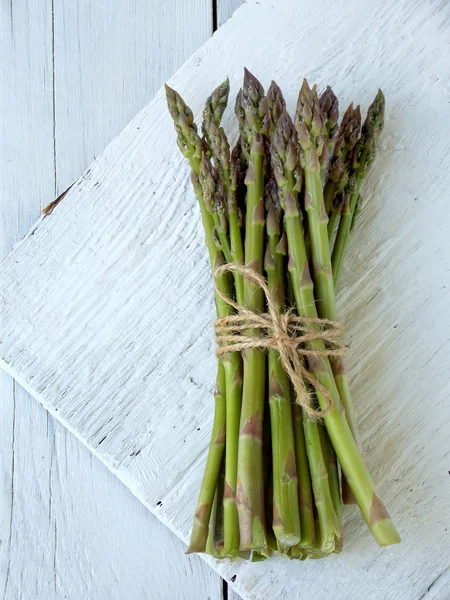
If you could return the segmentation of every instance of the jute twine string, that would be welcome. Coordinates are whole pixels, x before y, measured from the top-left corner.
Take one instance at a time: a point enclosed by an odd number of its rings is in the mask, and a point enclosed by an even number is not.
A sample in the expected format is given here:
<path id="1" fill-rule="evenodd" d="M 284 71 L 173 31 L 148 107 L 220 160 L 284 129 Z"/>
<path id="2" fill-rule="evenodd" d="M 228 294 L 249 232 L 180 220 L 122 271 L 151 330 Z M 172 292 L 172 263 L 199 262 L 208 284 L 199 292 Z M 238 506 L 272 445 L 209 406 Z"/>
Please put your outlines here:
<path id="1" fill-rule="evenodd" d="M 263 276 L 250 267 L 230 263 L 219 266 L 214 273 L 214 285 L 216 294 L 231 307 L 235 309 L 236 313 L 216 320 L 214 323 L 217 347 L 215 355 L 219 357 L 231 352 L 238 352 L 250 349 L 276 350 L 279 354 L 281 362 L 293 386 L 296 396 L 296 401 L 311 419 L 321 419 L 333 408 L 333 400 L 328 390 L 304 364 L 308 359 L 311 364 L 321 357 L 339 357 L 344 355 L 346 350 L 342 340 L 343 328 L 341 324 L 324 319 L 300 317 L 291 311 L 279 312 L 277 303 Z M 256 313 L 238 304 L 220 290 L 219 277 L 227 272 L 239 272 L 249 281 L 262 289 L 265 295 L 268 309 L 268 313 Z M 326 400 L 326 408 L 317 410 L 313 407 L 306 381 Z M 323 340 L 324 349 L 310 349 L 304 345 L 315 340 Z"/>

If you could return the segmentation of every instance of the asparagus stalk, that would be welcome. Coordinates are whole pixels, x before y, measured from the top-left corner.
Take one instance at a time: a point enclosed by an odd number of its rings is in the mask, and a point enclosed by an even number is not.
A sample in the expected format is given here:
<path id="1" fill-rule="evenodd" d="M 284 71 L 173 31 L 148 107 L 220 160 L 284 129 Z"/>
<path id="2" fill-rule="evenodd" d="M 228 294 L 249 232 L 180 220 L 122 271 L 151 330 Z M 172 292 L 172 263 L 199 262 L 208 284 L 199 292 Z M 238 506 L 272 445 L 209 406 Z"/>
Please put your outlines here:
<path id="1" fill-rule="evenodd" d="M 217 170 L 203 151 L 200 165 L 199 180 L 202 190 L 203 202 L 207 211 L 211 215 L 213 222 L 214 230 L 217 235 L 221 250 L 223 254 L 225 261 L 231 262 L 232 258 L 231 248 L 228 235 L 228 221 L 226 212 L 225 195 L 225 191 Z"/>
<path id="2" fill-rule="evenodd" d="M 214 197 L 217 189 L 211 189 L 212 185 L 218 182 L 204 155 L 203 146 L 195 125 L 192 112 L 178 93 L 166 86 L 166 93 L 169 110 L 174 122 L 179 147 L 189 162 L 192 170 L 192 181 L 199 205 L 205 232 L 206 243 L 213 271 L 223 263 L 223 256 L 214 239 L 214 218 L 210 208 L 208 212 L 204 199 L 206 191 L 207 200 Z M 233 436 L 233 432 L 239 431 L 239 418 L 241 398 L 242 374 L 242 366 L 240 354 L 234 352 L 228 354 L 219 361 L 219 372 L 224 371 L 224 381 L 221 385 L 221 390 L 225 390 L 227 419 L 226 426 L 228 442 L 226 446 L 227 455 L 232 457 L 226 462 L 226 478 L 229 470 L 233 471 L 233 464 L 237 462 L 237 435 Z M 206 547 L 208 527 L 220 463 L 215 456 L 209 465 L 208 456 L 207 466 L 201 488 L 188 552 L 204 552 Z M 230 474 L 231 484 L 225 486 L 224 501 L 224 551 L 231 556 L 237 555 L 239 544 L 239 534 L 237 513 L 234 500 L 236 487 L 232 488 L 233 480 Z M 232 296 L 232 287 L 228 274 L 224 273 L 218 279 L 217 284 L 221 293 L 228 297 Z M 215 298 L 218 318 L 231 314 L 230 306 L 216 293 Z M 223 454 L 223 441 L 220 449 Z M 202 183 L 198 180 L 201 173 Z M 210 447 L 210 453 L 215 449 Z"/>
<path id="3" fill-rule="evenodd" d="M 264 551 L 267 547 L 265 527 L 263 475 L 262 430 L 264 416 L 266 356 L 261 350 L 249 349 L 243 352 L 244 374 L 238 458 L 238 476 L 236 502 L 239 511 L 240 543 L 241 550 L 251 549 Z M 244 115 L 245 123 L 241 128 L 248 138 L 243 141 L 249 150 L 249 165 L 245 181 L 247 194 L 245 252 L 245 264 L 261 274 L 263 269 L 264 235 L 265 214 L 263 193 L 264 189 L 264 140 L 261 134 L 263 130 L 262 124 L 267 105 L 263 89 L 258 80 L 245 69 L 243 89 L 239 96 L 241 101 L 236 111 L 238 115 Z M 244 303 L 247 308 L 255 312 L 262 312 L 264 308 L 264 298 L 262 290 L 244 278 Z M 250 330 L 247 334 L 252 335 L 254 331 Z"/>
<path id="4" fill-rule="evenodd" d="M 226 436 L 227 442 L 225 448 L 225 479 L 223 499 L 224 507 L 224 535 L 223 556 L 235 557 L 239 549 L 239 519 L 235 499 L 237 482 L 238 446 L 242 391 L 242 361 L 239 353 L 233 352 L 225 355 L 223 361 L 226 377 Z M 204 202 L 215 223 L 226 219 L 225 214 L 225 201 L 223 187 L 216 171 L 204 153 L 200 168 L 200 176 Z M 218 309 L 218 316 L 226 316 L 230 313 L 230 309 L 223 306 L 224 302 L 222 298 Z M 223 248 L 222 238 L 219 232 L 219 240 Z M 224 233 L 227 228 L 223 227 Z"/>
<path id="5" fill-rule="evenodd" d="M 342 193 L 338 193 L 333 196 L 332 208 L 328 213 L 329 218 L 328 225 L 328 234 L 330 246 L 330 250 L 332 248 L 333 236 L 335 232 L 341 217 L 342 208 L 345 200 L 345 195 L 343 191 Z"/>
<path id="6" fill-rule="evenodd" d="M 323 455 L 319 429 L 321 424 L 306 418 L 303 424 L 306 447 L 315 501 L 319 517 L 321 532 L 322 548 L 324 552 L 333 552 L 335 545 L 335 537 L 338 537 L 341 527 L 337 520 L 333 506 L 326 465 L 328 457 Z M 298 195 L 298 190 L 301 186 L 301 173 L 298 167 L 298 160 L 296 139 L 294 127 L 288 114 L 285 110 L 281 116 L 274 134 L 272 146 L 272 162 L 275 176 L 277 180 L 282 205 L 286 206 L 287 197 L 291 196 L 295 202 Z M 288 239 L 288 244 L 291 245 L 290 234 L 293 229 L 288 227 L 288 221 L 286 212 L 285 220 Z M 298 273 L 291 271 L 293 280 L 299 282 Z"/>
<path id="7" fill-rule="evenodd" d="M 241 242 L 241 248 L 238 254 L 242 263 L 244 263 L 244 250 L 242 241 L 245 236 L 246 195 L 245 179 L 248 168 L 248 161 L 245 156 L 242 147 L 242 141 L 239 137 L 231 155 L 231 201 L 233 205 L 232 209 L 228 208 L 230 212 L 235 211 L 237 214 L 237 221 L 240 228 Z M 233 247 L 233 239 L 232 244 Z"/>
<path id="8" fill-rule="evenodd" d="M 211 129 L 214 126 L 219 127 L 224 112 L 228 103 L 229 93 L 229 81 L 227 77 L 226 80 L 219 85 L 206 100 L 205 107 L 203 113 L 202 132 L 206 148 L 211 152 L 212 148 L 212 143 L 210 135 Z"/>
<path id="9" fill-rule="evenodd" d="M 203 121 L 202 126 L 203 138 L 216 167 L 220 174 L 227 201 L 230 241 L 230 259 L 236 264 L 242 264 L 244 260 L 244 254 L 238 210 L 237 195 L 241 175 L 239 171 L 242 163 L 240 143 L 236 145 L 230 158 L 230 146 L 224 130 L 220 125 L 223 113 L 227 105 L 230 88 L 228 77 L 211 95 L 207 100 L 203 112 Z M 242 305 L 243 299 L 243 278 L 241 273 L 234 273 L 237 302 Z"/>
<path id="10" fill-rule="evenodd" d="M 278 551 L 278 544 L 272 526 L 274 511 L 273 475 L 272 450 L 272 443 L 273 438 L 271 428 L 268 424 L 267 419 L 263 428 L 263 449 L 264 471 L 264 494 L 266 529 L 267 549 L 259 551 L 254 551 L 252 555 L 259 554 L 267 558 L 272 555 L 272 551 Z"/>
<path id="11" fill-rule="evenodd" d="M 346 210 L 343 209 L 334 247 L 332 257 L 332 261 L 333 275 L 336 282 L 338 278 L 342 265 L 344 255 L 348 240 L 359 195 L 362 182 L 369 170 L 375 159 L 378 140 L 383 128 L 384 124 L 385 98 L 381 90 L 379 90 L 374 100 L 368 109 L 368 113 L 361 132 L 361 137 L 356 146 L 353 158 L 352 173 L 354 177 L 354 181 L 350 190 L 350 196 Z"/>
<path id="12" fill-rule="evenodd" d="M 327 470 L 331 496 L 338 525 L 340 528 L 338 535 L 335 541 L 335 545 L 334 552 L 340 552 L 342 548 L 343 531 L 342 524 L 342 502 L 339 475 L 339 471 L 335 453 L 330 440 L 328 434 L 324 425 L 320 424 L 319 433 L 322 446 L 322 452 L 325 458 L 325 463 Z"/>
<path id="13" fill-rule="evenodd" d="M 343 258 L 348 242 L 351 226 L 353 219 L 353 203 L 355 203 L 357 198 L 356 191 L 357 184 L 354 172 L 349 179 L 342 197 L 341 204 L 339 225 L 333 250 L 332 259 L 332 266 L 334 260 L 333 277 L 335 288 L 337 288 L 337 283 L 340 275 Z"/>
<path id="14" fill-rule="evenodd" d="M 292 413 L 290 381 L 280 361 L 279 352 L 270 349 L 268 359 L 269 399 L 272 439 L 273 487 L 273 521 L 272 525 L 280 551 L 285 552 L 292 546 L 300 543 L 300 521 L 298 501 L 298 483 Z M 267 275 L 268 285 L 280 313 L 285 311 L 285 293 L 284 270 L 285 241 L 281 237 L 280 208 L 277 204 L 276 182 L 270 180 L 266 186 L 266 205 L 268 241 L 265 258 L 265 268 Z"/>
<path id="15" fill-rule="evenodd" d="M 271 527 L 267 527 L 266 535 L 267 539 L 267 548 L 263 551 L 256 551 L 252 554 L 259 554 L 263 557 L 267 558 L 271 556 L 273 551 L 278 551 L 286 555 L 287 550 L 280 549 L 279 544 L 274 531 Z M 273 516 L 273 491 L 272 474 L 270 474 L 269 480 L 266 485 L 265 493 L 266 515 L 266 522 L 272 522 Z M 259 558 L 258 560 L 263 560 L 263 558 Z"/>
<path id="16" fill-rule="evenodd" d="M 204 139 L 208 131 L 208 142 L 210 155 L 213 159 L 223 187 L 225 196 L 224 209 L 223 213 L 226 217 L 223 223 L 219 220 L 219 225 L 225 237 L 221 242 L 226 250 L 224 254 L 227 260 L 236 264 L 243 264 L 244 256 L 241 229 L 239 219 L 237 200 L 237 184 L 238 176 L 236 171 L 239 167 L 240 156 L 236 153 L 241 150 L 238 144 L 233 151 L 234 156 L 230 157 L 230 149 L 227 137 L 224 131 L 209 114 L 205 107 L 203 125 Z M 237 302 L 243 304 L 243 278 L 241 273 L 235 272 L 234 276 Z M 229 241 L 227 234 L 229 229 Z"/>
<path id="17" fill-rule="evenodd" d="M 215 546 L 215 534 L 217 511 L 218 501 L 218 488 L 216 487 L 210 518 L 209 524 L 207 541 L 205 551 L 205 553 L 211 556 L 214 556 Z"/>
<path id="18" fill-rule="evenodd" d="M 237 468 L 237 449 L 239 430 L 240 409 L 242 394 L 242 362 L 239 353 L 233 352 L 225 355 L 221 360 L 225 373 L 226 417 L 226 434 L 225 481 L 223 502 L 224 506 L 224 545 L 223 552 L 224 556 L 233 557 L 237 555 L 239 548 L 239 534 L 238 517 L 235 503 Z M 199 200 L 208 246 L 211 246 L 213 221 L 204 204 L 201 200 L 202 196 L 202 189 L 200 185 L 195 185 L 195 176 L 194 185 Z M 216 303 L 218 318 L 231 314 L 230 306 L 216 293 Z M 231 297 L 232 291 L 229 278 L 225 275 L 220 276 L 217 281 L 219 289 L 225 296 Z M 214 269 L 220 266 L 221 254 L 212 240 L 216 253 L 214 260 Z"/>
<path id="19" fill-rule="evenodd" d="M 267 111 L 264 118 L 263 129 L 266 131 L 265 142 L 266 155 L 267 159 L 265 164 L 266 174 L 266 182 L 273 178 L 274 180 L 270 158 L 270 148 L 274 132 L 279 118 L 282 112 L 287 107 L 280 87 L 273 81 L 272 81 L 267 92 Z"/>
<path id="20" fill-rule="evenodd" d="M 297 471 L 299 483 L 299 505 L 301 537 L 300 543 L 295 547 L 291 548 L 291 557 L 305 559 L 307 552 L 315 547 L 316 541 L 315 537 L 314 506 L 311 479 L 306 448 L 305 437 L 303 427 L 303 420 L 306 418 L 301 407 L 295 401 L 292 406 L 293 411 L 294 427 L 295 447 Z M 288 269 L 287 278 L 287 297 L 289 309 L 293 310 L 297 312 L 296 307 L 294 289 L 294 283 L 290 272 Z"/>
<path id="21" fill-rule="evenodd" d="M 310 367 L 318 381 L 331 394 L 332 406 L 324 418 L 325 425 L 342 468 L 347 478 L 364 517 L 375 538 L 381 546 L 399 542 L 399 536 L 385 508 L 376 492 L 374 484 L 359 451 L 342 409 L 340 398 L 328 358 L 322 356 L 310 361 Z M 314 319 L 318 317 L 313 285 L 310 275 L 305 243 L 303 226 L 298 203 L 293 193 L 289 191 L 285 203 L 285 225 L 287 234 L 290 260 L 289 266 L 294 286 L 294 292 L 299 315 Z M 320 407 L 325 411 L 329 405 L 320 388 L 316 388 L 316 394 Z M 319 351 L 325 350 L 322 340 L 313 340 L 307 343 L 308 349 Z M 280 120 L 277 127 L 283 127 L 284 123 Z"/>
<path id="22" fill-rule="evenodd" d="M 337 314 L 335 292 L 335 285 L 333 277 L 329 238 L 327 229 L 328 217 L 325 208 L 319 158 L 323 148 L 321 133 L 323 129 L 323 120 L 316 89 L 311 89 L 305 79 L 300 91 L 296 114 L 296 128 L 298 132 L 298 139 L 302 149 L 302 155 L 305 172 L 306 191 L 305 196 L 305 207 L 308 219 L 317 310 L 320 317 L 333 321 L 337 321 Z M 362 447 L 359 437 L 355 413 L 344 363 L 342 357 L 330 360 L 339 394 L 343 404 L 350 427 L 360 448 Z M 344 496 L 348 501 L 352 499 L 347 489 Z"/>
<path id="23" fill-rule="evenodd" d="M 322 186 L 324 186 L 329 176 L 329 172 L 331 160 L 334 156 L 335 147 L 339 138 L 340 129 L 338 125 L 339 111 L 339 103 L 337 98 L 330 86 L 327 87 L 319 99 L 319 105 L 323 123 L 321 132 L 323 139 L 322 151 L 320 155 L 320 174 Z M 319 431 L 329 479 L 330 490 L 336 515 L 341 531 L 338 537 L 339 544 L 342 545 L 342 503 L 339 480 L 339 475 L 336 458 L 324 427 L 320 427 Z"/>
<path id="24" fill-rule="evenodd" d="M 353 110 L 353 104 L 350 104 L 343 117 L 330 167 L 329 178 L 324 193 L 325 209 L 329 217 L 328 228 L 328 234 L 331 248 L 333 237 L 340 219 L 342 207 L 344 199 L 344 191 L 347 184 L 352 161 L 353 152 L 358 139 L 361 127 L 361 115 L 359 105 Z"/>
<path id="25" fill-rule="evenodd" d="M 321 440 L 321 424 L 312 420 L 306 416 L 303 420 L 303 426 L 315 504 L 318 513 L 319 537 L 316 533 L 316 541 L 320 539 L 320 550 L 325 553 L 330 553 L 334 551 L 337 540 L 341 534 L 342 526 L 338 521 L 337 515 L 334 507 L 327 466 L 328 454 L 324 452 Z"/>
<path id="26" fill-rule="evenodd" d="M 246 161 L 248 162 L 250 154 L 250 142 L 252 135 L 244 106 L 245 102 L 243 89 L 241 88 L 237 95 L 235 105 L 235 114 L 237 118 L 240 137 L 239 142 L 241 147 L 241 151 Z"/>
<path id="27" fill-rule="evenodd" d="M 299 505 L 301 537 L 300 543 L 295 547 L 291 548 L 291 557 L 305 559 L 308 551 L 313 549 L 316 544 L 313 493 L 304 432 L 303 427 L 303 420 L 306 418 L 301 407 L 295 401 L 292 408 L 293 412 L 296 462 L 299 485 Z M 291 274 L 288 269 L 287 278 L 287 297 L 289 309 L 296 310 L 294 287 L 294 283 Z"/>
<path id="28" fill-rule="evenodd" d="M 224 466 L 224 460 L 222 459 L 212 507 L 209 525 L 209 529 L 205 553 L 219 558 L 222 554 L 223 548 L 223 502 Z"/>
<path id="29" fill-rule="evenodd" d="M 330 244 L 331 245 L 333 235 L 340 220 L 343 209 L 344 209 L 344 214 L 350 214 L 350 191 L 354 185 L 354 176 L 352 176 L 343 192 L 336 195 L 333 202 L 333 208 L 329 216 L 328 232 L 329 236 Z M 353 231 L 358 214 L 359 214 L 362 203 L 362 199 L 361 194 L 358 194 L 355 209 L 352 216 L 352 220 L 349 234 Z M 336 290 L 341 270 L 336 273 L 333 273 L 334 281 Z M 344 250 L 345 251 L 348 241 L 348 237 Z"/>
<path id="30" fill-rule="evenodd" d="M 361 120 L 360 107 L 353 108 L 353 104 L 350 104 L 343 116 L 330 164 L 329 173 L 329 178 L 326 185 L 324 193 L 325 207 L 327 214 L 332 213 L 334 199 L 337 193 L 342 193 L 348 180 L 348 173 L 351 166 L 353 151 L 358 139 L 361 127 Z"/>
<path id="31" fill-rule="evenodd" d="M 226 412 L 225 396 L 223 392 L 225 388 L 225 373 L 222 363 L 218 363 L 218 374 L 215 395 L 215 408 L 213 426 L 207 459 L 197 505 L 194 518 L 194 523 L 190 541 L 187 551 L 187 553 L 199 552 L 205 552 L 207 549 L 207 542 L 209 534 L 209 526 L 220 467 L 222 462 L 225 444 L 225 434 Z"/>
<path id="32" fill-rule="evenodd" d="M 316 88 L 311 89 L 305 79 L 299 94 L 296 115 L 296 127 L 298 134 L 298 140 L 302 150 L 302 161 L 305 173 L 305 184 L 306 188 L 305 201 L 305 208 L 308 218 L 308 225 L 311 242 L 311 247 L 313 267 L 313 275 L 316 292 L 318 311 L 320 315 L 331 320 L 336 320 L 336 311 L 333 280 L 331 270 L 331 258 L 327 228 L 328 219 L 324 206 L 320 159 L 326 149 L 323 138 L 323 132 L 325 128 Z"/>
<path id="33" fill-rule="evenodd" d="M 303 422 L 305 418 L 302 409 L 298 404 L 294 403 L 293 408 L 296 462 L 299 484 L 298 490 L 299 496 L 299 503 L 301 538 L 300 542 L 297 547 L 300 555 L 305 550 L 307 551 L 315 547 L 315 530 L 313 508 L 313 496 L 311 484 L 311 478 L 306 447 L 305 435 L 303 428 Z"/>
<path id="34" fill-rule="evenodd" d="M 361 210 L 362 204 L 362 197 L 360 193 L 357 198 L 355 209 L 353 216 L 351 225 L 350 232 L 351 233 L 355 227 L 356 221 Z"/>
<path id="35" fill-rule="evenodd" d="M 330 394 L 332 402 L 331 409 L 324 415 L 324 422 L 336 454 L 367 524 L 379 545 L 387 545 L 398 543 L 400 539 L 383 503 L 376 492 L 375 486 L 364 462 L 342 409 L 339 395 L 328 358 L 323 356 L 309 361 L 311 370 L 317 380 Z M 304 233 L 298 205 L 293 195 L 289 192 L 285 207 L 285 220 L 290 257 L 290 267 L 293 278 L 296 303 L 300 315 L 314 319 L 318 317 L 312 283 L 309 270 L 304 239 Z M 322 410 L 328 410 L 328 401 L 324 396 L 321 388 L 316 388 L 317 399 Z M 323 352 L 325 346 L 321 340 L 313 340 L 306 344 L 308 349 Z"/>
<path id="36" fill-rule="evenodd" d="M 280 88 L 274 81 L 272 81 L 267 92 L 267 114 L 266 118 L 268 122 L 266 126 L 269 141 L 272 140 L 277 123 L 283 111 L 286 107 L 286 103 Z"/>
<path id="37" fill-rule="evenodd" d="M 328 174 L 331 158 L 333 155 L 339 131 L 338 123 L 339 113 L 339 106 L 338 99 L 329 85 L 318 100 L 323 119 L 323 126 L 322 130 L 323 142 L 323 148 L 320 157 L 320 169 L 322 185 L 325 184 Z"/>

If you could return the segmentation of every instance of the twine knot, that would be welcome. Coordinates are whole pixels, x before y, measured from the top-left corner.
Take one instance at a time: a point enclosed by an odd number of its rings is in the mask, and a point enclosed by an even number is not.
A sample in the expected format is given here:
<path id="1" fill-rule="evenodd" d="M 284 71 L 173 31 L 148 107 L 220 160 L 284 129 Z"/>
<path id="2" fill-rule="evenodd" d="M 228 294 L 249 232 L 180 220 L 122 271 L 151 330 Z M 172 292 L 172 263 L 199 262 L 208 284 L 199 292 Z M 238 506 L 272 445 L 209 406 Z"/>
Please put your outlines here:
<path id="1" fill-rule="evenodd" d="M 292 309 L 284 312 L 280 311 L 276 299 L 267 284 L 265 278 L 251 267 L 229 263 L 219 266 L 214 273 L 214 285 L 216 294 L 228 305 L 235 310 L 233 314 L 217 319 L 214 323 L 217 347 L 215 356 L 219 357 L 230 352 L 240 352 L 251 349 L 276 350 L 295 391 L 296 401 L 311 419 L 323 418 L 334 406 L 330 391 L 319 381 L 316 373 L 324 369 L 321 357 L 339 357 L 345 354 L 346 348 L 342 341 L 343 329 L 341 324 L 325 319 L 301 317 L 295 314 Z M 262 289 L 266 298 L 268 313 L 258 313 L 238 304 L 220 290 L 219 277 L 227 272 L 239 272 L 246 279 Z M 325 399 L 326 407 L 322 409 L 315 409 L 308 388 L 308 383 Z M 304 365 L 307 361 L 309 368 Z"/>

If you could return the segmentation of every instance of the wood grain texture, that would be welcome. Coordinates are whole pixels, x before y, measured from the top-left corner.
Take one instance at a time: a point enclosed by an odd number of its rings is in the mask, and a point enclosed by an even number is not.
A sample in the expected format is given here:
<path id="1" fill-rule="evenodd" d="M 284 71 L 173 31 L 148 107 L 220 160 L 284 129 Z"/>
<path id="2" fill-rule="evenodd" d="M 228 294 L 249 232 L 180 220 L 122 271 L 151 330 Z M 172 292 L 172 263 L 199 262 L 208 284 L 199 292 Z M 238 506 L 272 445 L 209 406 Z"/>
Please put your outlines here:
<path id="1" fill-rule="evenodd" d="M 211 12 L 206 2 L 194 3 L 192 12 L 172 6 L 164 21 L 160 8 L 139 1 L 127 11 L 90 1 L 58 2 L 52 16 L 52 1 L 25 3 L 2 3 L 0 30 L 2 65 L 0 76 L 0 157 L 4 166 L 0 182 L 0 260 L 29 229 L 45 206 L 83 171 L 92 159 L 151 97 L 164 79 L 210 35 Z M 150 514 L 102 464 L 4 372 L 0 372 L 0 593 L 3 600 L 82 598 L 191 599 L 218 600 L 222 597 L 222 580 L 197 557 L 183 557 L 184 546 L 157 518 Z M 167 31 L 167 47 L 157 41 Z M 178 27 L 178 40 L 172 27 L 175 20 Z M 155 32 L 154 19 L 159 19 L 160 28 Z M 182 557 L 173 564 L 173 556 Z"/>
<path id="2" fill-rule="evenodd" d="M 58 190 L 65 190 L 120 131 L 153 97 L 160 87 L 184 61 L 208 39 L 212 32 L 212 17 L 211 0 L 191 0 L 187 2 L 134 0 L 126 6 L 116 2 L 97 2 L 93 0 L 66 0 L 57 4 L 55 11 L 55 116 L 57 140 L 56 157 Z M 73 155 L 66 150 L 73 145 L 78 149 Z"/>
<path id="3" fill-rule="evenodd" d="M 219 27 L 223 25 L 243 3 L 243 0 L 217 0 L 217 21 Z"/>
<path id="4" fill-rule="evenodd" d="M 66 189 L 124 126 L 153 96 L 164 80 L 195 50 L 210 36 L 212 27 L 209 1 L 197 0 L 189 4 L 134 2 L 129 10 L 123 10 L 115 3 L 94 2 L 90 0 L 78 0 L 74 2 L 63 2 L 55 12 L 55 84 L 56 181 L 58 194 Z M 221 580 L 197 558 L 193 561 L 184 555 L 184 547 L 172 533 L 154 518 L 149 519 L 145 512 L 116 479 L 111 487 L 112 475 L 98 474 L 96 459 L 88 461 L 85 455 L 71 436 L 70 457 L 79 456 L 79 465 L 89 464 L 89 488 L 83 492 L 84 505 L 81 511 L 77 503 L 70 502 L 71 485 L 61 485 L 61 507 L 69 505 L 72 514 L 68 519 L 69 524 L 84 518 L 89 522 L 83 529 L 84 560 L 80 560 L 79 573 L 92 572 L 93 564 L 97 573 L 85 579 L 76 597 L 107 598 L 111 597 L 144 599 L 150 597 L 169 599 L 200 598 L 218 600 L 223 596 Z M 61 548 L 60 555 L 68 560 L 80 542 L 72 535 L 67 535 L 68 548 Z M 95 499 L 87 519 L 85 513 L 89 498 Z M 89 540 L 97 521 L 101 524 L 96 533 L 94 542 Z M 76 584 L 76 573 L 71 569 L 73 581 L 67 583 L 68 589 Z M 102 557 L 99 549 L 104 544 L 110 549 Z M 67 478 L 75 482 L 78 478 L 69 472 Z M 173 556 L 182 556 L 181 560 L 173 564 Z M 78 152 L 69 151 L 73 143 Z M 122 523 L 117 527 L 117 515 Z M 122 537 L 121 531 L 130 533 Z"/>
<path id="5" fill-rule="evenodd" d="M 0 74 L 0 159 L 3 166 L 0 181 L 0 257 L 2 258 L 27 231 L 39 215 L 41 206 L 53 196 L 55 188 L 53 146 L 51 2 L 32 2 L 28 8 L 22 3 L 2 3 L 0 9 L 0 39 L 2 63 Z M 55 537 L 51 498 L 54 439 L 51 424 L 52 418 L 9 377 L 2 372 L 0 379 L 0 592 L 2 599 L 43 597 L 54 598 L 54 569 Z"/>
<path id="6" fill-rule="evenodd" d="M 355 508 L 346 510 L 346 551 L 325 561 L 292 562 L 279 559 L 253 564 L 219 564 L 207 559 L 245 599 L 319 597 L 325 600 L 391 600 L 448 599 L 450 497 L 448 469 L 450 418 L 447 351 L 450 333 L 445 318 L 449 300 L 448 248 L 450 164 L 448 82 L 445 67 L 449 49 L 450 11 L 446 3 L 368 1 L 358 3 L 326 0 L 319 6 L 302 5 L 290 0 L 275 7 L 269 2 L 248 2 L 169 82 L 188 98 L 198 116 L 205 96 L 227 73 L 236 92 L 244 63 L 267 84 L 273 76 L 281 85 L 292 108 L 303 75 L 323 86 L 326 81 L 334 86 L 344 104 L 357 97 L 366 107 L 380 84 L 388 97 L 387 123 L 380 157 L 366 187 L 367 204 L 355 234 L 339 300 L 352 348 L 349 366 L 370 468 L 404 539 L 396 548 L 377 549 Z M 0 275 L 2 333 L 0 351 L 3 367 L 66 425 L 171 529 L 186 541 L 203 468 L 211 418 L 211 397 L 214 375 L 211 284 L 197 208 L 189 185 L 187 168 L 179 155 L 161 91 L 91 166 L 49 218 L 42 219 L 2 265 Z M 320 30 L 327 42 L 317 46 L 315 32 Z M 246 35 L 250 21 L 254 36 Z M 229 130 L 231 112 L 224 121 Z"/>

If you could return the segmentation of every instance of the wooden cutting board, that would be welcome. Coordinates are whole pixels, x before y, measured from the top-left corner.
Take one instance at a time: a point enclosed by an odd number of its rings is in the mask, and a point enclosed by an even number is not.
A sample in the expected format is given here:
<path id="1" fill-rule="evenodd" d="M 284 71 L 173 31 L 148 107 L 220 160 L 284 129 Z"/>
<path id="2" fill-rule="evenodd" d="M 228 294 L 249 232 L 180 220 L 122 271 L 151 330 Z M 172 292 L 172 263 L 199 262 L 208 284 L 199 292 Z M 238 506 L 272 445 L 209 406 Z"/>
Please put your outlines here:
<path id="1" fill-rule="evenodd" d="M 292 110 L 303 75 L 320 86 L 331 84 L 345 106 L 355 98 L 365 110 L 380 85 L 387 96 L 387 121 L 379 157 L 364 190 L 366 205 L 358 222 L 342 281 L 339 305 L 351 347 L 349 366 L 369 466 L 404 540 L 400 546 L 378 549 L 355 507 L 346 509 L 345 552 L 322 561 L 292 562 L 280 558 L 253 564 L 208 562 L 246 599 L 318 597 L 325 600 L 450 598 L 450 484 L 449 321 L 450 135 L 449 70 L 450 8 L 444 1 L 330 0 L 309 4 L 286 0 L 282 3 L 248 1 L 168 82 L 184 95 L 198 116 L 208 93 L 228 74 L 234 94 L 238 89 L 245 64 L 267 85 L 273 77 L 281 86 Z M 212 417 L 215 364 L 211 322 L 214 317 L 210 276 L 197 206 L 161 91 L 110 145 L 49 215 L 42 218 L 0 266 L 0 363 L 123 481 L 135 495 L 182 539 L 187 541 L 204 463 Z M 232 109 L 225 115 L 225 126 L 231 133 Z"/>

